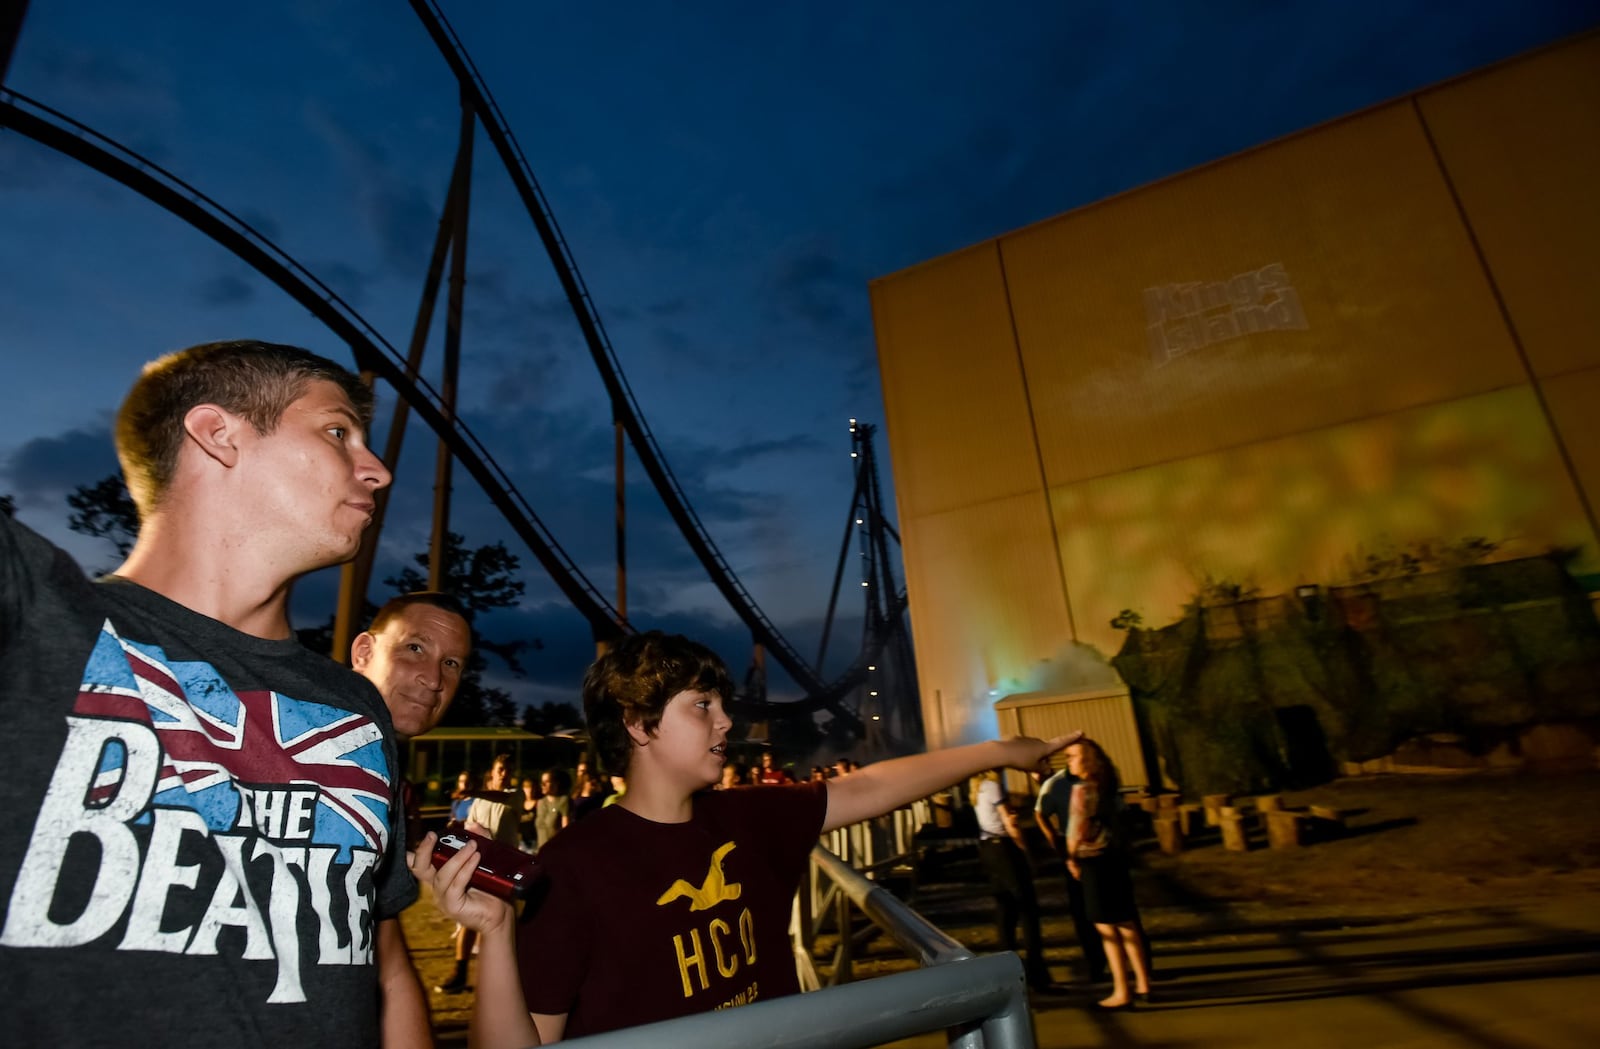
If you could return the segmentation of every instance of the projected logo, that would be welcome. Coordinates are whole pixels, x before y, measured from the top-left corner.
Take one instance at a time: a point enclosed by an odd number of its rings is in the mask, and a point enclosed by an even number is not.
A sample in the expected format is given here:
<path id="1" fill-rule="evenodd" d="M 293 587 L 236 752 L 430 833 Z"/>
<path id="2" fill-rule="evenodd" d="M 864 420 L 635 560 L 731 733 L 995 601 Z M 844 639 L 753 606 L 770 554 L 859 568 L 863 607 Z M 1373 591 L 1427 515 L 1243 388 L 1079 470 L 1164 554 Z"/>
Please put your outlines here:
<path id="1" fill-rule="evenodd" d="M 1299 297 L 1281 263 L 1275 263 L 1219 281 L 1178 283 L 1146 288 L 1144 294 L 1148 341 L 1153 360 L 1160 365 L 1204 347 L 1265 331 L 1304 330 L 1309 326 Z"/>

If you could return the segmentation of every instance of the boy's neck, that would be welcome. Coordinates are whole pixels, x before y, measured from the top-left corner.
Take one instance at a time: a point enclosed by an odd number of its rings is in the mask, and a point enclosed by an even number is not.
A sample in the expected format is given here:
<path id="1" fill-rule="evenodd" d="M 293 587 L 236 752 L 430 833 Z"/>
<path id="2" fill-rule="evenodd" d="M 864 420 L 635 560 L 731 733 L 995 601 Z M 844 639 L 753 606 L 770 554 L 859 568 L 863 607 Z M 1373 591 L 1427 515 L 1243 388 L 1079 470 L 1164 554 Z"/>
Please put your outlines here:
<path id="1" fill-rule="evenodd" d="M 628 789 L 618 799 L 615 804 L 642 818 L 659 823 L 686 823 L 693 817 L 693 792 L 686 793 L 680 788 L 656 782 L 654 777 L 643 770 L 630 769 Z"/>

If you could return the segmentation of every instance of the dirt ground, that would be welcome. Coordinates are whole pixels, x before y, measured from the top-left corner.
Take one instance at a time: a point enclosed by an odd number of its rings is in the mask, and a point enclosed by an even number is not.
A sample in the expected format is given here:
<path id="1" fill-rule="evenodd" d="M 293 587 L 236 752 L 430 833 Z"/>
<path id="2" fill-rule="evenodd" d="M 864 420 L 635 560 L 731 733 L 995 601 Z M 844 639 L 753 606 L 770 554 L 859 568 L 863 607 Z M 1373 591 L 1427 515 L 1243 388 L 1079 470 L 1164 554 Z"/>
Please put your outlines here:
<path id="1" fill-rule="evenodd" d="M 1445 775 L 1388 775 L 1338 781 L 1313 790 L 1284 795 L 1286 806 L 1328 806 L 1346 812 L 1346 832 L 1296 849 L 1268 850 L 1263 832 L 1256 830 L 1248 854 L 1222 850 L 1214 832 L 1177 857 L 1145 852 L 1145 864 L 1152 890 L 1163 884 L 1179 886 L 1179 899 L 1151 898 L 1151 907 L 1197 897 L 1208 900 L 1263 903 L 1286 908 L 1457 907 L 1600 889 L 1600 771 L 1560 775 L 1512 772 Z"/>
<path id="2" fill-rule="evenodd" d="M 1263 830 L 1255 829 L 1250 852 L 1225 851 L 1215 829 L 1197 834 L 1179 856 L 1161 855 L 1150 841 L 1140 847 L 1135 889 L 1159 959 L 1162 937 L 1233 936 L 1244 930 L 1291 923 L 1369 923 L 1400 915 L 1445 914 L 1560 896 L 1600 893 L 1600 770 L 1558 775 L 1510 772 L 1451 775 L 1387 775 L 1340 781 L 1284 797 L 1287 806 L 1330 806 L 1346 813 L 1345 831 L 1294 850 L 1268 850 Z M 923 864 L 924 880 L 891 886 L 936 925 L 975 951 L 998 950 L 990 899 L 974 858 L 954 849 Z M 440 1045 L 462 1045 L 471 995 L 438 995 L 430 990 L 447 976 L 451 965 L 450 927 L 425 899 L 403 916 L 412 953 L 430 993 Z M 1059 979 L 1066 979 L 1079 958 L 1065 910 L 1065 886 L 1049 858 L 1039 857 L 1037 880 L 1048 961 Z M 912 965 L 894 945 L 878 935 L 857 948 L 857 977 L 900 971 Z M 827 966 L 837 939 L 824 936 L 818 942 L 818 965 Z"/>

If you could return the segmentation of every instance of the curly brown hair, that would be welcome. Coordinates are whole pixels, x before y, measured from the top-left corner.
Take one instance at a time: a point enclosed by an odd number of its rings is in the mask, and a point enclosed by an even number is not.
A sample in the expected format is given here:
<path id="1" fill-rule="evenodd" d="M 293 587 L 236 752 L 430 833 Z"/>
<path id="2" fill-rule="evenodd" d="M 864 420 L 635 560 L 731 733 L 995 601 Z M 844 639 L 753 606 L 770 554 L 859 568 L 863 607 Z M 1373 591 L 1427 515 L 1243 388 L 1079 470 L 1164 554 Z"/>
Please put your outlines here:
<path id="1" fill-rule="evenodd" d="M 706 646 L 680 635 L 652 631 L 623 638 L 589 667 L 582 688 L 586 723 L 600 763 L 608 774 L 625 775 L 630 764 L 632 743 L 627 726 L 635 723 L 647 732 L 654 732 L 670 699 L 684 691 L 715 693 L 725 701 L 733 696 L 733 682 L 722 660 Z"/>

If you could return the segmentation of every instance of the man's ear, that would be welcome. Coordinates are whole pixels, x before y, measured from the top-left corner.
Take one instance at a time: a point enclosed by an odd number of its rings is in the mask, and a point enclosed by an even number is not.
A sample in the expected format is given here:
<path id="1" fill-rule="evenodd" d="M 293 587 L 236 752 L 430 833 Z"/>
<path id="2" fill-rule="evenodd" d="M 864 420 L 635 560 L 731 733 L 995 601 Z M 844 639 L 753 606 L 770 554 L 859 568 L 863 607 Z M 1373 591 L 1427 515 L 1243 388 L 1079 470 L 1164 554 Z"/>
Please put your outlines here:
<path id="1" fill-rule="evenodd" d="M 205 455 L 226 467 L 233 467 L 237 462 L 239 453 L 238 440 L 240 427 L 249 424 L 239 417 L 214 404 L 203 404 L 192 407 L 185 415 L 183 422 L 189 441 Z"/>
<path id="2" fill-rule="evenodd" d="M 363 632 L 354 639 L 351 649 L 351 667 L 359 672 L 370 664 L 375 648 L 376 640 L 373 634 L 369 632 Z"/>
<path id="3" fill-rule="evenodd" d="M 647 746 L 652 737 L 651 733 L 644 729 L 641 722 L 637 721 L 625 722 L 625 727 L 635 746 L 643 747 Z"/>

